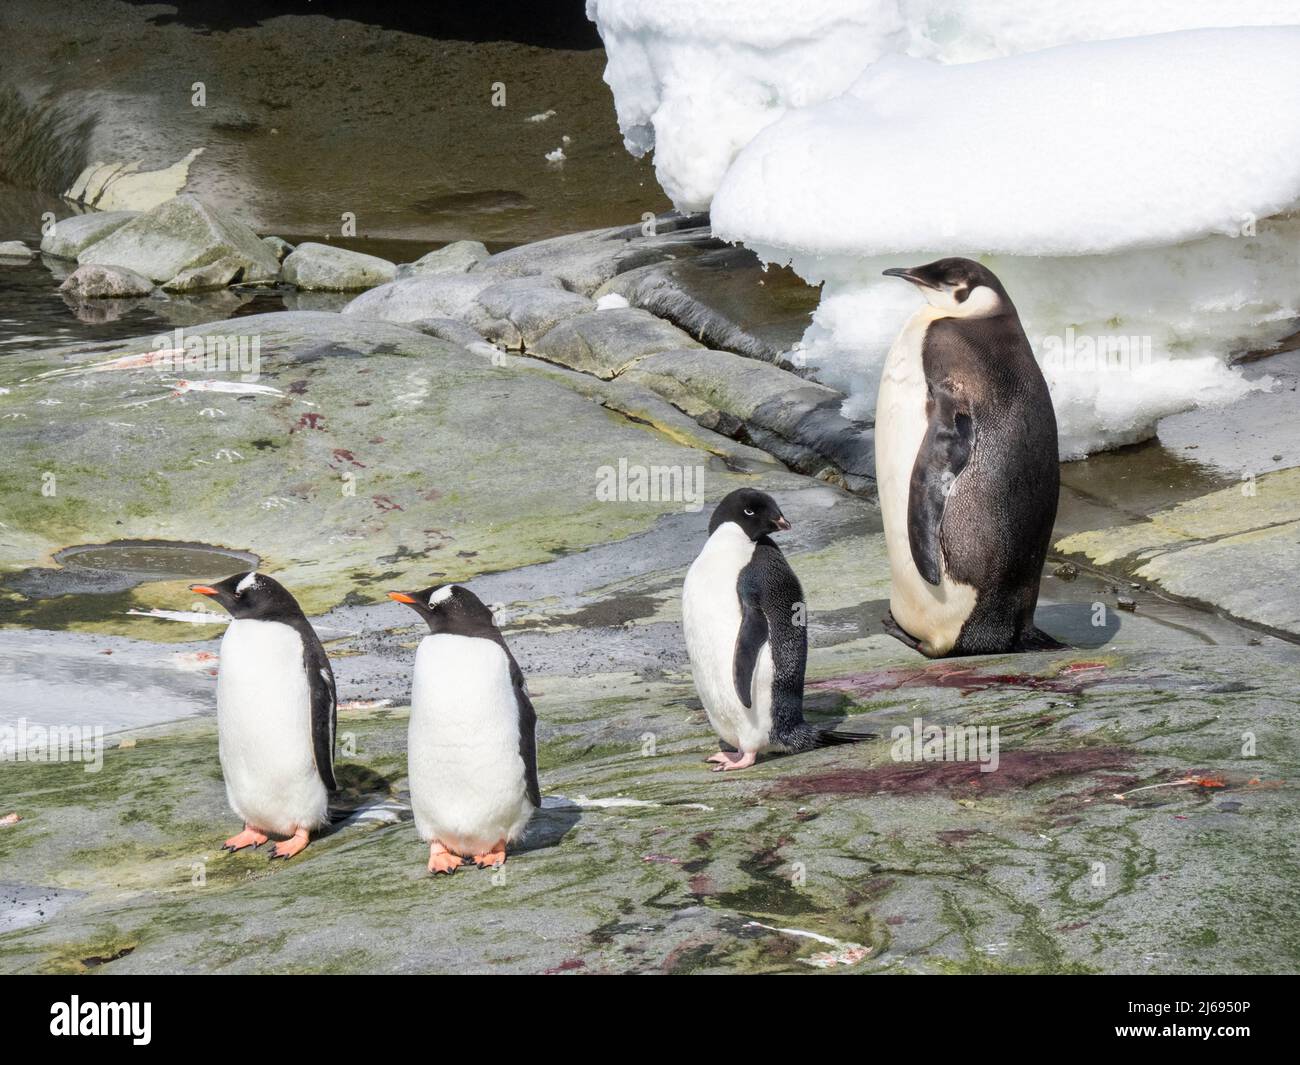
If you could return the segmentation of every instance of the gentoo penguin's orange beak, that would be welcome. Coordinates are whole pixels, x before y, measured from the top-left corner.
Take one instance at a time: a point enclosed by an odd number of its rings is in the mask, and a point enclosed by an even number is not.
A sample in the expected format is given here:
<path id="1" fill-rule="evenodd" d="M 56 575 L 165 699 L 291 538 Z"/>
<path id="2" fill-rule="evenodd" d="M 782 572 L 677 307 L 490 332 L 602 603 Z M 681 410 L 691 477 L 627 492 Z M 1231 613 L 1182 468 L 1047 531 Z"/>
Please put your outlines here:
<path id="1" fill-rule="evenodd" d="M 391 591 L 387 593 L 389 598 L 397 602 L 410 605 L 416 604 L 418 601 L 413 597 L 405 593 L 399 592 Z"/>
<path id="2" fill-rule="evenodd" d="M 791 523 L 782 514 L 777 520 L 777 529 L 783 531 L 791 529 L 792 527 Z"/>
<path id="3" fill-rule="evenodd" d="M 217 589 L 204 585 L 190 585 L 190 591 L 207 596 L 215 597 L 219 595 Z"/>

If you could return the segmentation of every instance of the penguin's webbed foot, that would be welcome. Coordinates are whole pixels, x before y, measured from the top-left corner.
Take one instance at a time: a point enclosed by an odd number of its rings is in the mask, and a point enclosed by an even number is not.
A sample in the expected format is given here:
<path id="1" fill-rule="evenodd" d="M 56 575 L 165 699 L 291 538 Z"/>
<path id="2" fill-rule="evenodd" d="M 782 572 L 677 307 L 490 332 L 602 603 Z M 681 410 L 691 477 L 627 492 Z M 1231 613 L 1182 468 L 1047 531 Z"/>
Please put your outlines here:
<path id="1" fill-rule="evenodd" d="M 259 847 L 268 841 L 268 836 L 245 824 L 244 830 L 226 840 L 222 845 L 222 849 L 234 852 L 247 847 Z"/>
<path id="2" fill-rule="evenodd" d="M 721 751 L 707 759 L 707 763 L 716 763 L 713 768 L 713 772 L 744 769 L 753 765 L 756 759 L 756 752 L 725 752 Z"/>
<path id="3" fill-rule="evenodd" d="M 428 865 L 428 872 L 435 874 L 443 873 L 452 874 L 462 864 L 463 860 L 460 856 L 452 853 L 436 840 L 430 843 L 430 855 Z"/>
<path id="4" fill-rule="evenodd" d="M 480 854 L 474 855 L 473 862 L 480 868 L 498 867 L 504 864 L 506 860 L 505 839 L 497 842 L 490 851 Z"/>
<path id="5" fill-rule="evenodd" d="M 307 847 L 309 840 L 309 833 L 307 829 L 298 829 L 290 839 L 276 843 L 270 856 L 271 859 L 288 859 L 299 853 Z"/>

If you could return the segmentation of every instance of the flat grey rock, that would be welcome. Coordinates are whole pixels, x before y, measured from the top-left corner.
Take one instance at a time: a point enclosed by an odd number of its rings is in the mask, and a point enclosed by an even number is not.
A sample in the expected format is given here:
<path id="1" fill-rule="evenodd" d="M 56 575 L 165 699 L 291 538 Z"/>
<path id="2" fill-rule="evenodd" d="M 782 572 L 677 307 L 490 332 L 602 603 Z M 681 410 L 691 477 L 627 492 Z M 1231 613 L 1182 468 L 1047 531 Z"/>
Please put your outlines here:
<path id="1" fill-rule="evenodd" d="M 21 241 L 13 240 L 9 241 L 0 241 L 0 259 L 19 260 L 26 261 L 33 257 L 36 253 Z"/>
<path id="2" fill-rule="evenodd" d="M 398 279 L 379 286 L 355 298 L 342 309 L 343 314 L 382 321 L 408 323 L 428 318 L 448 318 L 467 319 L 476 309 L 475 299 L 479 292 L 498 279 L 474 272 L 466 274 L 440 274 Z"/>
<path id="3" fill-rule="evenodd" d="M 701 346 L 689 336 L 671 324 L 640 309 L 620 308 L 579 315 L 561 322 L 540 338 L 532 348 L 532 353 L 547 360 L 606 379 L 612 378 L 640 359 L 657 352 Z"/>
<path id="4" fill-rule="evenodd" d="M 78 262 L 123 266 L 160 282 L 168 281 L 186 271 L 222 259 L 230 259 L 238 263 L 240 280 L 247 282 L 271 280 L 278 276 L 280 265 L 275 254 L 248 226 L 233 216 L 213 208 L 192 195 L 184 194 L 130 220 L 78 254 Z"/>
<path id="5" fill-rule="evenodd" d="M 846 478 L 846 485 L 856 491 L 869 490 L 874 473 L 873 435 L 867 426 L 849 421 L 839 412 L 844 396 L 835 390 L 766 363 L 729 352 L 697 347 L 648 355 L 628 370 L 625 377 L 645 384 L 711 428 L 738 437 L 742 435 L 801 472 L 819 474 L 828 462 Z"/>
<path id="6" fill-rule="evenodd" d="M 283 281 L 302 289 L 340 292 L 365 290 L 393 280 L 397 269 L 395 264 L 379 257 L 329 245 L 305 241 L 296 247 L 283 261 L 281 277 Z"/>
<path id="7" fill-rule="evenodd" d="M 587 297 L 564 289 L 559 280 L 551 276 L 534 276 L 502 280 L 484 289 L 476 298 L 483 313 L 474 317 L 473 323 L 486 338 L 502 342 L 509 349 L 530 349 L 538 339 L 560 322 L 595 309 L 595 302 Z"/>

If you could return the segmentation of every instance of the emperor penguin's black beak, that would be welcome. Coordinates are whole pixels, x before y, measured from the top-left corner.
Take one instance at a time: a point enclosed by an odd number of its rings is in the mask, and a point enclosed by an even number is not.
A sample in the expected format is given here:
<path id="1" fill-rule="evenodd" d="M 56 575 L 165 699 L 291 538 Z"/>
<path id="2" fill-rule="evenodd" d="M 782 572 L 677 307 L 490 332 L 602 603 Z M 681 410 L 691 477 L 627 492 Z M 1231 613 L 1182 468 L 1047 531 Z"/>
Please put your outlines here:
<path id="1" fill-rule="evenodd" d="M 916 272 L 917 268 L 890 268 L 883 271 L 883 276 L 899 277 L 921 287 L 930 288 L 938 287 Z"/>

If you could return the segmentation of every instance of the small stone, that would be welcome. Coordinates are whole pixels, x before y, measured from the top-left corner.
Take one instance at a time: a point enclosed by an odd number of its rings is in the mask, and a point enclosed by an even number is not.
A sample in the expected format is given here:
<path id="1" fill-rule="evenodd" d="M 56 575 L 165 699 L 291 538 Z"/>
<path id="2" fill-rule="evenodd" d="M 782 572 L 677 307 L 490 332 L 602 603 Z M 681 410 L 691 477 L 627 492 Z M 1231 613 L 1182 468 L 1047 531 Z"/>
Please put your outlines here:
<path id="1" fill-rule="evenodd" d="M 295 250 L 295 246 L 277 236 L 269 235 L 262 238 L 262 242 L 268 246 L 276 256 L 277 260 L 283 262 L 284 259 Z"/>
<path id="2" fill-rule="evenodd" d="M 370 289 L 391 281 L 396 277 L 397 265 L 379 257 L 319 243 L 304 242 L 284 259 L 281 279 L 301 289 L 328 291 L 356 291 Z"/>
<path id="3" fill-rule="evenodd" d="M 427 254 L 408 266 L 407 271 L 408 275 L 422 275 L 446 273 L 465 273 L 475 268 L 479 263 L 488 258 L 488 251 L 483 243 L 476 241 L 463 240 L 454 242 Z"/>
<path id="4" fill-rule="evenodd" d="M 1078 567 L 1071 563 L 1066 562 L 1057 566 L 1053 572 L 1054 576 L 1064 581 L 1074 581 L 1078 576 Z"/>
<path id="5" fill-rule="evenodd" d="M 1136 612 L 1136 601 L 1129 597 L 1121 595 L 1117 597 L 1117 609 L 1128 612 Z"/>
<path id="6" fill-rule="evenodd" d="M 78 267 L 59 287 L 59 292 L 82 299 L 116 299 L 145 296 L 153 290 L 153 282 L 139 273 L 123 267 L 95 264 L 87 264 Z"/>
<path id="7" fill-rule="evenodd" d="M 179 293 L 208 291 L 227 288 L 232 282 L 241 279 L 243 272 L 243 265 L 236 258 L 224 257 L 207 264 L 182 271 L 162 286 L 166 291 Z"/>
<path id="8" fill-rule="evenodd" d="M 0 242 L 0 258 L 28 260 L 35 253 L 22 242 L 15 240 Z"/>

